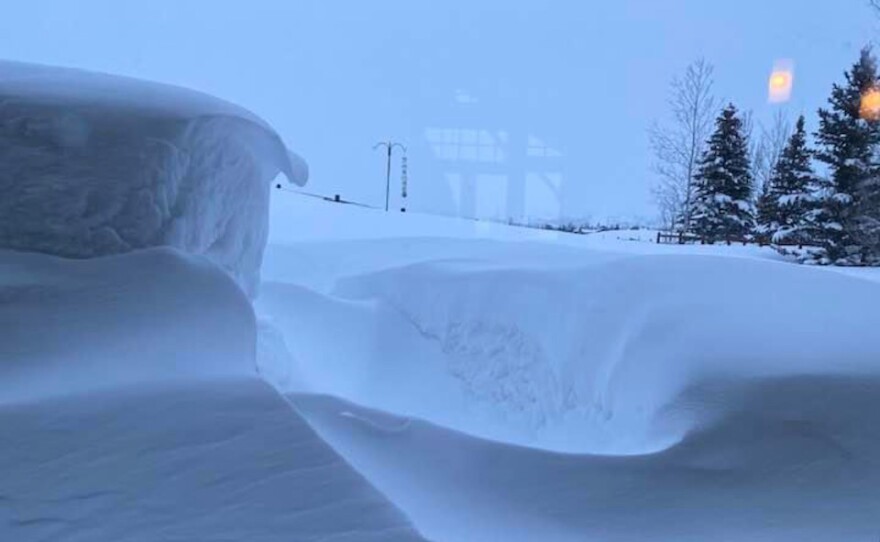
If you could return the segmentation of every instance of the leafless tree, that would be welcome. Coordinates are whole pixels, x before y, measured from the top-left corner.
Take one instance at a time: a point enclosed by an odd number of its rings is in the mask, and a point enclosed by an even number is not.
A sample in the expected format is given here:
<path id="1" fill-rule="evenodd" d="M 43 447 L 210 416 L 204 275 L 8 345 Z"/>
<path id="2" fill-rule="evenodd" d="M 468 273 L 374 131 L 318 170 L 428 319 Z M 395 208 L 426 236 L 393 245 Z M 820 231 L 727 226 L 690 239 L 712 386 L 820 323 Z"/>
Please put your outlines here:
<path id="1" fill-rule="evenodd" d="M 754 137 L 755 129 L 755 123 L 753 110 L 744 110 L 739 112 L 742 123 L 742 133 L 748 145 L 749 159 L 751 165 L 754 165 L 756 158 L 760 152 L 759 149 L 760 147 L 759 142 L 760 140 Z"/>
<path id="2" fill-rule="evenodd" d="M 757 137 L 755 137 L 752 149 L 752 165 L 756 194 L 761 193 L 768 185 L 774 169 L 787 143 L 792 131 L 791 123 L 785 111 L 781 108 L 775 114 L 769 126 L 759 124 Z"/>
<path id="3" fill-rule="evenodd" d="M 713 121 L 720 104 L 713 94 L 714 78 L 714 67 L 701 58 L 689 65 L 682 76 L 673 79 L 670 89 L 669 104 L 671 116 L 667 123 L 653 125 L 649 133 L 655 160 L 653 168 L 659 178 L 652 192 L 661 214 L 661 219 L 673 229 L 678 225 L 686 230 L 690 228 L 692 202 L 694 190 L 694 179 L 697 169 L 697 164 L 711 133 Z"/>

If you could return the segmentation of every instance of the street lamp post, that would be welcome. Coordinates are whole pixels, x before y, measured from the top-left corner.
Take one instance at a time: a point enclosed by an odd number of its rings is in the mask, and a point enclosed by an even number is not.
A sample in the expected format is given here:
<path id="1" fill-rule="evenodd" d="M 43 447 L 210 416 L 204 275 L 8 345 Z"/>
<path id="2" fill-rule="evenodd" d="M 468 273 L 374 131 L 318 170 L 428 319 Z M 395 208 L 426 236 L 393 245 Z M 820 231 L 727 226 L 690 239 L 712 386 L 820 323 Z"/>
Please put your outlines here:
<path id="1" fill-rule="evenodd" d="M 405 155 L 407 151 L 406 147 L 402 144 L 388 140 L 389 141 L 377 143 L 373 149 L 374 151 L 384 147 L 387 152 L 386 183 L 385 212 L 389 212 L 390 194 L 390 188 L 391 166 L 393 151 L 395 148 L 399 148 Z"/>

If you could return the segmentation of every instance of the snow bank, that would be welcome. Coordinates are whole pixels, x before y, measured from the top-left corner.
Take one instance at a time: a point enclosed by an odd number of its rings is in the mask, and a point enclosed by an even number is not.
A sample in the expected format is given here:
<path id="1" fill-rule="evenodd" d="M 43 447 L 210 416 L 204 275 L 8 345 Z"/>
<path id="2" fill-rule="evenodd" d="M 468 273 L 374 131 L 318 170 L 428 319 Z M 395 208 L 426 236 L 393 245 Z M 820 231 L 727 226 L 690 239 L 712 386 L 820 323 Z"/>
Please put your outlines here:
<path id="1" fill-rule="evenodd" d="M 153 248 L 124 255 L 83 260 L 71 260 L 39 254 L 0 251 L 0 335 L 0 404 L 53 396 L 81 394 L 133 384 L 191 378 L 229 378 L 252 374 L 257 325 L 248 299 L 227 275 L 202 258 L 187 256 L 168 248 Z"/>
<path id="2" fill-rule="evenodd" d="M 0 235 L 0 247 L 77 258 L 85 258 L 165 245 L 208 257 L 229 272 L 252 295 L 257 289 L 261 259 L 267 236 L 270 182 L 280 171 L 296 184 L 304 184 L 309 174 L 304 162 L 286 149 L 277 134 L 262 120 L 237 106 L 192 91 L 118 77 L 0 61 Z"/>
<path id="3" fill-rule="evenodd" d="M 817 377 L 745 379 L 728 386 L 697 386 L 670 405 L 671 409 L 700 414 L 692 417 L 703 422 L 677 445 L 655 453 L 631 456 L 564 454 L 485 441 L 421 421 L 370 410 L 327 397 L 295 395 L 291 398 L 316 430 L 373 483 L 403 509 L 426 536 L 435 540 L 580 542 L 585 541 L 636 542 L 648 539 L 681 542 L 716 540 L 759 542 L 846 541 L 876 540 L 880 513 L 880 424 L 875 423 L 880 403 L 880 377 L 855 378 Z"/>
<path id="4" fill-rule="evenodd" d="M 371 242 L 273 247 L 267 261 L 269 281 L 257 309 L 286 334 L 287 344 L 312 388 L 382 409 L 420 417 L 476 435 L 556 450 L 630 454 L 668 448 L 694 427 L 693 420 L 665 417 L 665 408 L 690 387 L 702 381 L 821 375 L 851 379 L 876 373 L 880 339 L 871 331 L 873 307 L 880 306 L 880 292 L 875 283 L 801 266 L 743 258 L 678 255 L 633 256 L 531 244 L 482 241 L 400 240 Z"/>
<path id="5" fill-rule="evenodd" d="M 347 299 L 371 299 L 396 311 L 441 354 L 439 358 L 473 405 L 489 418 L 536 432 L 533 441 L 556 449 L 638 453 L 667 445 L 694 428 L 689 418 L 676 428 L 663 427 L 664 436 L 658 435 L 657 417 L 683 390 L 705 380 L 822 375 L 855 378 L 877 374 L 876 360 L 880 359 L 880 338 L 871 332 L 874 308 L 880 305 L 880 291 L 871 283 L 787 265 L 741 259 L 649 256 L 616 260 L 574 270 L 551 271 L 470 269 L 463 264 L 431 263 L 346 279 L 336 292 Z M 428 418 L 449 424 L 434 414 Z"/>
<path id="6" fill-rule="evenodd" d="M 880 292 L 875 271 L 814 269 L 773 260 L 772 252 L 747 247 L 661 246 L 616 238 L 619 233 L 524 240 L 519 231 L 486 234 L 431 218 L 314 207 L 345 240 L 321 241 L 322 231 L 289 230 L 304 214 L 276 214 L 283 231 L 272 236 L 265 265 L 266 284 L 256 310 L 281 332 L 306 386 L 291 387 L 290 398 L 322 437 L 406 512 L 425 535 L 436 540 L 496 541 L 640 541 L 647 538 L 688 542 L 723 540 L 770 542 L 869 540 L 877 537 L 880 512 L 880 338 L 875 329 Z M 344 398 L 368 408 L 334 398 L 302 395 L 302 389 Z"/>
<path id="7" fill-rule="evenodd" d="M 256 372 L 256 324 L 250 301 L 230 277 L 207 260 L 168 248 L 154 248 L 121 255 L 75 261 L 41 254 L 0 251 L 0 433 L 0 539 L 26 542 L 52 539 L 106 542 L 167 540 L 338 541 L 404 542 L 422 540 L 403 514 L 344 462 Z"/>
<path id="8" fill-rule="evenodd" d="M 301 379 L 294 387 L 277 382 L 321 436 L 401 508 L 428 537 L 440 540 L 641 541 L 647 533 L 659 540 L 693 541 L 716 540 L 780 541 L 869 540 L 876 535 L 880 511 L 879 337 L 874 329 L 880 296 L 875 270 L 814 269 L 782 262 L 772 251 L 751 247 L 655 245 L 614 232 L 585 236 L 535 236 L 518 229 L 475 228 L 472 222 L 376 212 L 302 200 L 276 198 L 264 274 L 267 281 L 255 309 L 283 338 Z M 312 231 L 299 225 L 315 216 L 327 226 Z M 368 408 L 330 397 L 302 395 L 303 390 L 345 398 Z"/>

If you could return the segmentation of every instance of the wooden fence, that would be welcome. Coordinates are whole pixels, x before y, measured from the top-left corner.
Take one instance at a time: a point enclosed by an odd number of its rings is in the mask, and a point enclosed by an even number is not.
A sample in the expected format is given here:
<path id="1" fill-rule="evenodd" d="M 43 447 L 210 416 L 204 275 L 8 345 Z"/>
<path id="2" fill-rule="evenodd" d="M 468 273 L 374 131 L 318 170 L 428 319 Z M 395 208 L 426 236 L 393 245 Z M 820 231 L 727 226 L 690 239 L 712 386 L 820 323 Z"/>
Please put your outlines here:
<path id="1" fill-rule="evenodd" d="M 694 244 L 698 243 L 705 244 L 705 241 L 699 236 L 693 234 L 682 232 L 658 232 L 656 243 L 659 244 Z"/>
<path id="2" fill-rule="evenodd" d="M 792 241 L 788 241 L 772 242 L 770 238 L 766 236 L 740 237 L 729 237 L 721 239 L 711 239 L 691 233 L 683 232 L 658 232 L 656 239 L 657 244 L 724 244 L 729 245 L 736 244 L 740 244 L 744 246 L 751 244 L 762 246 L 785 246 L 803 248 L 803 243 Z"/>

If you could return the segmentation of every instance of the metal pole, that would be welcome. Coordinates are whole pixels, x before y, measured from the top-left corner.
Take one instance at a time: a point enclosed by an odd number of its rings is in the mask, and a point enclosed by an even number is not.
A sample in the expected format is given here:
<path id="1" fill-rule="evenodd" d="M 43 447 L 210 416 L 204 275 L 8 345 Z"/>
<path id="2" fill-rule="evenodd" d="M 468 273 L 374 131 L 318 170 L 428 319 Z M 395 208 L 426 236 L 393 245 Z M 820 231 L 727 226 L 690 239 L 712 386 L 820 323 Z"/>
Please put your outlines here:
<path id="1" fill-rule="evenodd" d="M 389 140 L 388 145 L 387 157 L 386 180 L 386 188 L 385 211 L 387 212 L 389 211 L 390 191 L 390 183 L 391 169 L 392 153 L 393 145 Z"/>
<path id="2" fill-rule="evenodd" d="M 407 151 L 405 146 L 399 143 L 396 143 L 391 140 L 390 141 L 377 143 L 374 147 L 374 151 L 384 146 L 387 151 L 386 176 L 386 187 L 385 210 L 387 213 L 390 208 L 390 188 L 391 166 L 393 151 L 395 147 L 399 147 L 405 155 Z"/>

